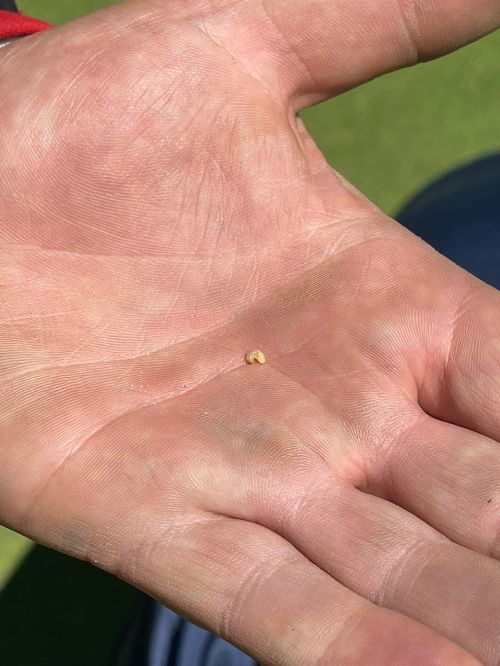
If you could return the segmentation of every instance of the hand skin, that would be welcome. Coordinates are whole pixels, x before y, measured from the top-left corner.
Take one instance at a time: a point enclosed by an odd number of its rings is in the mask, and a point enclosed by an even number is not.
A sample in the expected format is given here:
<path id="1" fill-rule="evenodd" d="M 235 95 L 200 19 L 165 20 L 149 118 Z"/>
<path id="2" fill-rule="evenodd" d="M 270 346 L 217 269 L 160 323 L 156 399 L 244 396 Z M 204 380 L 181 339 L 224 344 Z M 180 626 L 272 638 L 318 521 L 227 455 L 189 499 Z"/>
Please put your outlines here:
<path id="1" fill-rule="evenodd" d="M 389 70 L 440 54 L 495 28 L 500 21 L 498 0 L 239 0 L 135 0 L 6 47 L 0 54 L 0 218 L 1 242 L 0 359 L 1 374 L 0 521 L 58 550 L 87 560 L 147 591 L 180 613 L 222 635 L 265 664 L 293 666 L 330 665 L 498 665 L 500 658 L 500 295 L 455 266 L 385 216 L 329 167 L 296 117 L 298 109 Z M 262 348 L 267 364 L 245 365 L 245 352 Z"/>

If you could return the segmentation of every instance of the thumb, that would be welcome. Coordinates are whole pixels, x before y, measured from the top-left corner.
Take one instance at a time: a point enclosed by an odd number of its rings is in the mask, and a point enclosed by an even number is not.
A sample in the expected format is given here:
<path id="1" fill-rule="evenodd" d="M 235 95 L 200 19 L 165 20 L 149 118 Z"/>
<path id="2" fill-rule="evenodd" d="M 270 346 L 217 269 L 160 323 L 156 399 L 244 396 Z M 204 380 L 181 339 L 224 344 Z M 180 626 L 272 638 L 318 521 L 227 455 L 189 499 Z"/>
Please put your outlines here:
<path id="1" fill-rule="evenodd" d="M 441 55 L 496 29 L 500 24 L 500 0 L 262 0 L 258 4 L 225 0 L 211 0 L 212 21 L 216 24 L 217 38 L 232 50 L 243 50 L 243 59 L 256 50 L 260 52 L 258 66 L 267 68 L 266 74 L 288 99 L 294 99 L 298 108 L 343 91 L 383 73 Z M 201 0 L 191 0 L 194 13 Z"/>

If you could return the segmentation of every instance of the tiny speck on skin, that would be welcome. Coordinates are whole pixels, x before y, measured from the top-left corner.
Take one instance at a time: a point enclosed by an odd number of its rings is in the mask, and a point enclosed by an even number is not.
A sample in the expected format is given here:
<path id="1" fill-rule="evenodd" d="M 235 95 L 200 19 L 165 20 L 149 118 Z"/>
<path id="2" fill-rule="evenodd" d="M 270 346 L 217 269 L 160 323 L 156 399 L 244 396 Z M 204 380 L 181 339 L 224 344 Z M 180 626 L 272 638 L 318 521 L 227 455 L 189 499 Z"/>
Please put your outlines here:
<path id="1" fill-rule="evenodd" d="M 247 364 L 252 364 L 257 363 L 262 364 L 266 363 L 266 359 L 264 353 L 260 350 L 255 349 L 247 352 L 245 358 Z"/>
<path id="2" fill-rule="evenodd" d="M 493 501 L 492 500 L 491 498 L 487 500 L 488 505 L 489 504 Z"/>

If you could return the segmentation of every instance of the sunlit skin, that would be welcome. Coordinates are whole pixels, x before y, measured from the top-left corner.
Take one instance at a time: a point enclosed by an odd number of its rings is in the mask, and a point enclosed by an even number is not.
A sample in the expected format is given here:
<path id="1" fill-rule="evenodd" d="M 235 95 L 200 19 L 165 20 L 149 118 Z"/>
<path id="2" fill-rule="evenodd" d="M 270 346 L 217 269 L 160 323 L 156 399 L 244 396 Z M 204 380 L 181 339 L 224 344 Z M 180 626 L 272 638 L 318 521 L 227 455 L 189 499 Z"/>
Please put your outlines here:
<path id="1" fill-rule="evenodd" d="M 329 167 L 296 116 L 299 109 L 397 67 L 438 55 L 495 28 L 500 21 L 498 0 L 134 0 L 0 50 L 0 520 L 13 529 L 116 574 L 241 647 L 261 663 L 286 666 L 337 665 L 498 665 L 500 654 L 500 300 L 498 292 L 465 273 L 381 213 Z M 267 363 L 246 364 L 245 353 L 261 349 Z"/>

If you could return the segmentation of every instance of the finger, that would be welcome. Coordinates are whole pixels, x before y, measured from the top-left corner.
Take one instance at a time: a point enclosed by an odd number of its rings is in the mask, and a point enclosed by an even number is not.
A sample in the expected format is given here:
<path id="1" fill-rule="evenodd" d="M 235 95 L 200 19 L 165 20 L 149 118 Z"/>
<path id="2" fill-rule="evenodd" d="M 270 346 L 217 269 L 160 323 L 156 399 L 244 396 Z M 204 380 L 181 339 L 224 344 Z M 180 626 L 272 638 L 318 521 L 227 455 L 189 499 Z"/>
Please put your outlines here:
<path id="1" fill-rule="evenodd" d="M 447 347 L 442 351 L 440 370 L 437 382 L 425 380 L 419 388 L 419 402 L 426 411 L 437 418 L 448 421 L 475 431 L 500 442 L 500 295 L 498 291 L 474 280 L 456 313 L 450 328 Z"/>
<path id="2" fill-rule="evenodd" d="M 183 512 L 176 517 L 158 509 L 169 503 L 162 496 L 148 510 L 131 495 L 128 506 L 117 510 L 114 497 L 96 502 L 93 478 L 87 496 L 61 511 L 60 506 L 45 507 L 53 517 L 52 524 L 43 530 L 43 535 L 59 535 L 57 546 L 61 548 L 60 535 L 64 534 L 65 552 L 82 556 L 82 550 L 72 552 L 71 545 L 80 543 L 83 524 L 86 532 L 102 535 L 91 539 L 85 558 L 145 591 L 188 619 L 209 629 L 233 643 L 264 665 L 303 666 L 341 664 L 380 666 L 395 664 L 407 666 L 480 666 L 476 659 L 449 640 L 412 619 L 378 606 L 348 589 L 312 563 L 283 538 L 265 527 L 246 521 L 200 511 Z M 109 514 L 105 534 L 100 520 L 93 519 L 104 510 Z M 111 474 L 106 461 L 96 477 L 107 477 Z M 116 507 L 112 515 L 106 507 Z"/>
<path id="3" fill-rule="evenodd" d="M 391 448 L 380 475 L 380 483 L 385 497 L 415 514 L 456 542 L 489 556 L 500 559 L 500 446 L 496 442 L 477 434 L 450 424 L 434 420 L 425 415 L 400 437 Z"/>
<path id="4" fill-rule="evenodd" d="M 498 562 L 454 544 L 417 518 L 391 503 L 348 486 L 333 490 L 327 487 L 305 494 L 290 518 L 275 527 L 309 559 L 346 586 L 380 605 L 411 617 L 449 638 L 489 666 L 497 665 L 500 654 L 500 635 L 497 628 L 500 615 L 500 566 Z M 266 521 L 282 507 L 273 507 L 271 515 L 262 515 L 261 520 Z"/>
<path id="5" fill-rule="evenodd" d="M 497 0 L 373 0 L 356 0 L 352 2 L 337 0 L 320 0 L 293 2 L 286 0 L 268 0 L 269 13 L 292 52 L 304 66 L 297 69 L 295 94 L 318 93 L 323 96 L 345 90 L 385 72 L 431 58 L 455 48 L 496 28 L 500 21 L 500 6 Z"/>
<path id="6" fill-rule="evenodd" d="M 305 105 L 322 97 L 345 90 L 382 73 L 442 54 L 495 29 L 500 23 L 500 5 L 497 0 L 335 0 L 263 0 L 256 12 L 254 3 L 241 3 L 237 9 L 226 0 L 212 1 L 210 5 L 217 8 L 213 21 L 204 21 L 204 27 L 245 63 L 251 62 L 252 72 L 259 77 L 269 64 L 265 51 L 274 54 L 275 88 L 286 86 L 289 97 L 299 97 L 298 106 Z M 260 54 L 258 59 L 250 57 L 257 47 Z M 199 8 L 201 3 L 194 0 L 191 7 Z"/>
<path id="7" fill-rule="evenodd" d="M 87 559 L 158 598 L 179 613 L 223 636 L 263 664 L 309 666 L 313 664 L 430 665 L 478 664 L 476 660 L 447 639 L 414 620 L 375 605 L 333 579 L 279 535 L 263 526 L 193 508 L 194 499 L 207 503 L 207 486 L 218 485 L 217 497 L 230 499 L 233 488 L 226 482 L 231 466 L 217 452 L 218 447 L 211 441 L 203 450 L 197 446 L 197 437 L 206 438 L 207 426 L 198 432 L 191 419 L 200 412 L 195 401 L 191 406 L 165 409 L 163 403 L 120 417 L 98 432 L 54 473 L 31 512 L 29 535 L 68 553 Z M 232 421 L 226 416 L 225 420 L 213 418 L 228 439 Z M 217 404 L 222 396 L 215 390 L 211 404 Z M 175 447 L 178 440 L 192 445 Z"/>
<path id="8" fill-rule="evenodd" d="M 392 664 L 416 665 L 478 664 L 475 660 L 450 642 L 414 621 L 374 605 L 347 589 L 311 563 L 279 536 L 261 526 L 225 517 L 215 517 L 198 522 L 189 528 L 176 533 L 175 539 L 158 540 L 141 565 L 140 576 L 134 582 L 178 611 L 196 622 L 204 625 L 235 644 L 263 664 L 292 666 L 318 664 L 370 664 L 374 666 Z"/>
<path id="9" fill-rule="evenodd" d="M 283 382 L 282 390 L 287 392 L 288 411 L 279 408 L 262 374 L 259 383 L 261 396 L 266 396 L 264 411 L 271 408 L 276 415 L 272 428 L 265 429 L 263 425 L 262 401 L 256 399 L 248 385 L 234 393 L 233 406 L 236 413 L 243 413 L 238 407 L 239 400 L 246 402 L 245 419 L 253 425 L 253 430 L 243 423 L 230 429 L 226 419 L 218 429 L 227 441 L 223 463 L 214 456 L 205 462 L 211 477 L 205 476 L 207 486 L 213 487 L 208 505 L 211 510 L 261 524 L 282 535 L 310 560 L 347 587 L 376 603 L 410 616 L 451 639 L 487 664 L 497 664 L 500 656 L 500 635 L 497 630 L 500 613 L 500 563 L 452 542 L 423 521 L 390 502 L 355 490 L 352 484 L 374 487 L 379 470 L 375 461 L 372 469 L 357 456 L 350 455 L 349 432 L 327 426 L 327 418 L 319 405 L 307 402 L 308 419 L 304 419 L 305 408 L 303 400 L 293 400 L 293 387 Z M 220 493 L 220 480 L 226 478 L 228 469 L 232 472 L 224 493 Z M 217 395 L 220 400 L 224 394 L 218 389 Z M 289 405 L 294 405 L 292 420 Z M 241 445 L 248 439 L 250 446 Z"/>

